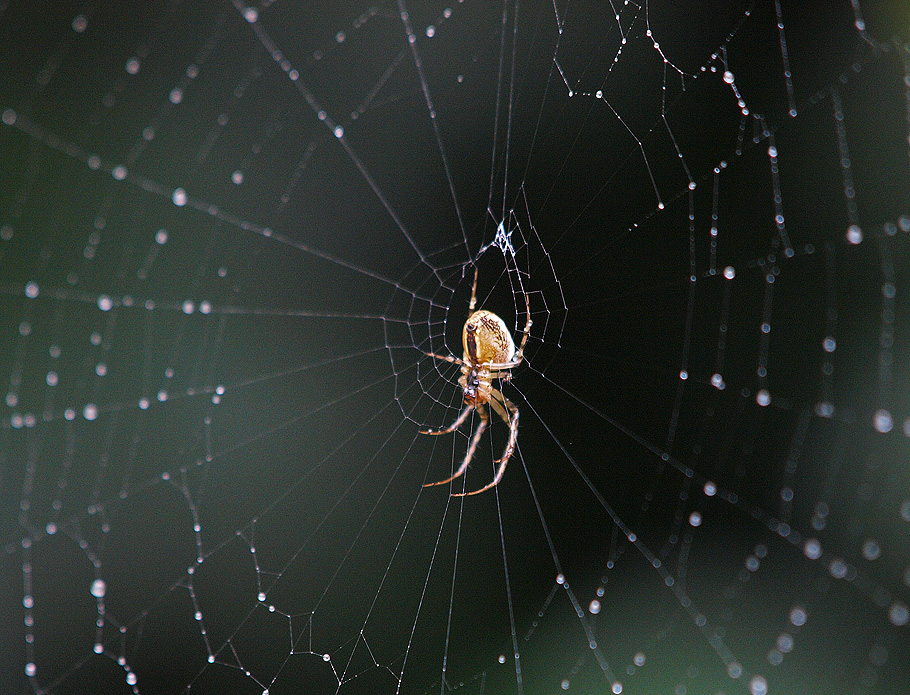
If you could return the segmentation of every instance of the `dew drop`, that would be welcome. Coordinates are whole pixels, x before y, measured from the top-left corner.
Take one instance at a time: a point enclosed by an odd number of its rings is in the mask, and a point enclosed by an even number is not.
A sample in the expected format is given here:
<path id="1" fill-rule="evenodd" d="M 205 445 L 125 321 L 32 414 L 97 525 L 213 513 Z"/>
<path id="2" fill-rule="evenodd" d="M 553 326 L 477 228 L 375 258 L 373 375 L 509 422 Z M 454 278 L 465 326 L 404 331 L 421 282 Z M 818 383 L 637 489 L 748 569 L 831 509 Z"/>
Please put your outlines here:
<path id="1" fill-rule="evenodd" d="M 863 545 L 862 550 L 862 554 L 865 559 L 871 561 L 878 559 L 881 553 L 881 549 L 878 543 L 875 539 L 868 539 Z"/>
<path id="2" fill-rule="evenodd" d="M 832 576 L 837 579 L 841 579 L 846 576 L 848 568 L 846 562 L 840 558 L 836 558 L 829 564 L 829 571 Z"/>
<path id="3" fill-rule="evenodd" d="M 99 598 L 103 598 L 106 593 L 106 582 L 101 579 L 95 579 L 92 583 L 90 588 L 90 592 L 94 597 Z"/>
<path id="4" fill-rule="evenodd" d="M 822 553 L 821 543 L 816 538 L 810 538 L 805 541 L 803 550 L 806 557 L 813 560 L 818 559 Z"/>
<path id="5" fill-rule="evenodd" d="M 894 602 L 889 609 L 888 618 L 895 626 L 902 626 L 907 624 L 910 619 L 910 613 L 907 606 L 900 602 Z"/>
<path id="6" fill-rule="evenodd" d="M 881 433 L 889 433 L 893 428 L 894 423 L 891 413 L 885 409 L 879 409 L 874 416 L 873 423 L 875 430 Z"/>
<path id="7" fill-rule="evenodd" d="M 793 650 L 794 642 L 793 637 L 788 633 L 781 633 L 777 639 L 777 647 L 780 652 L 784 653 L 788 653 Z"/>

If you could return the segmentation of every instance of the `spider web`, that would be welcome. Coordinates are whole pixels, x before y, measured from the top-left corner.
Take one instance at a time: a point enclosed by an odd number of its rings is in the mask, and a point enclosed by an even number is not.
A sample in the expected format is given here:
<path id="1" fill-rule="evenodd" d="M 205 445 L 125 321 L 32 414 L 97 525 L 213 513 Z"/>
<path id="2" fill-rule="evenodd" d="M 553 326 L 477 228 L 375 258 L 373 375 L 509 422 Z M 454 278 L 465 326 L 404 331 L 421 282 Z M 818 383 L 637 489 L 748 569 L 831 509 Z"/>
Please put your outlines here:
<path id="1" fill-rule="evenodd" d="M 910 240 L 910 17 L 900 4 L 850 1 L 818 8 L 781 1 L 685 5 L 657 2 L 201 3 L 175 0 L 122 9 L 116 3 L 0 2 L 0 377 L 5 384 L 0 443 L 2 692 L 645 693 L 906 692 L 910 527 L 907 262 Z M 422 488 L 461 465 L 477 420 L 439 438 L 418 433 L 450 424 L 463 408 L 458 365 L 426 354 L 458 356 L 476 268 L 478 306 L 496 312 L 520 342 L 528 303 L 533 321 L 523 362 L 499 388 L 521 411 L 519 443 L 499 486 L 473 498 L 454 499 L 448 493 L 482 486 L 493 475 L 509 429 L 493 417 L 466 475 L 449 486 Z"/>

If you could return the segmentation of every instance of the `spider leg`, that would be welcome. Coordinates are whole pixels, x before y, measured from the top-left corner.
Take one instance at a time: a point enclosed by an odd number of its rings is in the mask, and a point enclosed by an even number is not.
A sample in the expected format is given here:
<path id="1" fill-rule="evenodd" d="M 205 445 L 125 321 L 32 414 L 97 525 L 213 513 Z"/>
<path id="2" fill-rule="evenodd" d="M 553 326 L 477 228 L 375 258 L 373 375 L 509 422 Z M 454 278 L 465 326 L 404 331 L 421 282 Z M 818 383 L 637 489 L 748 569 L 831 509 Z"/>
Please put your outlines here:
<path id="1" fill-rule="evenodd" d="M 517 407 L 505 398 L 503 394 L 499 390 L 495 388 L 491 390 L 491 397 L 489 402 L 493 409 L 508 426 L 512 427 L 510 415 L 514 411 L 517 415 Z"/>
<path id="2" fill-rule="evenodd" d="M 461 424 L 465 421 L 468 415 L 475 406 L 469 405 L 459 414 L 457 419 L 448 427 L 438 430 L 421 430 L 420 434 L 438 435 L 452 432 L 459 428 Z"/>
<path id="3" fill-rule="evenodd" d="M 475 272 L 474 279 L 472 287 L 472 293 L 470 302 L 469 307 L 469 313 L 473 313 L 475 308 L 476 302 L 476 289 L 478 277 L 479 268 L 475 266 Z"/>
<path id="4" fill-rule="evenodd" d="M 489 419 L 485 409 L 482 405 L 478 404 L 476 407 L 477 412 L 480 417 L 480 422 L 477 427 L 472 438 L 465 457 L 459 469 L 449 478 L 432 483 L 424 484 L 423 487 L 435 486 L 448 483 L 464 474 L 470 463 L 480 439 L 488 423 Z M 468 406 L 459 417 L 459 420 L 463 420 L 474 406 Z M 435 432 L 431 434 L 439 434 Z"/>
<path id="5" fill-rule="evenodd" d="M 424 352 L 425 355 L 441 360 L 452 363 L 464 365 L 463 360 L 453 356 L 444 356 L 429 352 Z"/>
<path id="6" fill-rule="evenodd" d="M 492 481 L 485 486 L 475 491 L 464 493 L 458 493 L 451 495 L 455 497 L 468 496 L 482 493 L 498 485 L 502 478 L 509 460 L 514 451 L 517 441 L 519 412 L 517 406 L 503 396 L 500 391 L 493 389 L 490 403 L 494 410 L 510 427 L 510 437 L 502 458 L 495 462 L 500 464 Z"/>

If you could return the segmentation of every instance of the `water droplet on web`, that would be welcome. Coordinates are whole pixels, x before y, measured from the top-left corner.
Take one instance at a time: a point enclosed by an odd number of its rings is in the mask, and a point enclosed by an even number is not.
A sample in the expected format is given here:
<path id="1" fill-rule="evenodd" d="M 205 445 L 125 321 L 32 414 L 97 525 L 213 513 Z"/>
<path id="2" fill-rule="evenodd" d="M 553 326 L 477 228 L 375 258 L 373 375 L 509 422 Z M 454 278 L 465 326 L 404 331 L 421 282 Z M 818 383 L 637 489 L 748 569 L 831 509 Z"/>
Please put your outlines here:
<path id="1" fill-rule="evenodd" d="M 873 423 L 875 430 L 881 433 L 886 433 L 891 431 L 894 424 L 893 419 L 889 411 L 884 409 L 879 409 L 874 416 Z"/>
<path id="2" fill-rule="evenodd" d="M 862 554 L 865 559 L 871 561 L 878 559 L 881 553 L 881 549 L 878 543 L 875 539 L 868 539 L 863 545 L 862 550 Z"/>
<path id="3" fill-rule="evenodd" d="M 805 541 L 804 546 L 804 553 L 806 557 L 813 560 L 821 557 L 822 551 L 820 542 L 817 539 L 811 538 Z"/>
<path id="4" fill-rule="evenodd" d="M 106 593 L 106 584 L 104 580 L 100 579 L 97 579 L 92 582 L 90 589 L 90 592 L 94 597 L 99 598 L 103 598 Z"/>
<path id="5" fill-rule="evenodd" d="M 776 643 L 778 650 L 783 653 L 788 653 L 793 650 L 794 642 L 793 637 L 788 633 L 781 633 L 778 637 Z"/>
<path id="6" fill-rule="evenodd" d="M 847 575 L 848 567 L 846 563 L 841 558 L 836 558 L 829 564 L 829 571 L 832 576 L 837 579 L 842 579 Z"/>
<path id="7" fill-rule="evenodd" d="M 768 691 L 767 681 L 762 675 L 754 675 L 750 681 L 750 695 L 767 695 Z"/>
<path id="8" fill-rule="evenodd" d="M 905 604 L 898 602 L 894 602 L 891 606 L 888 613 L 888 617 L 891 623 L 897 626 L 902 626 L 906 625 L 910 619 L 910 612 Z"/>

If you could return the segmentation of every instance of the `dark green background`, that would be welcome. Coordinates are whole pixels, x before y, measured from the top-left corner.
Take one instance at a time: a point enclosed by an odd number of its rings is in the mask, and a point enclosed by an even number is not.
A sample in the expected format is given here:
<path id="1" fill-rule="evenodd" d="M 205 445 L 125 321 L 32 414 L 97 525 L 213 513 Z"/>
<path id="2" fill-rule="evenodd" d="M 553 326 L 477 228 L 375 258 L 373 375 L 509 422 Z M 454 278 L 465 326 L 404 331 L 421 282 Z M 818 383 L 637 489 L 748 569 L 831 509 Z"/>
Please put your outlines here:
<path id="1" fill-rule="evenodd" d="M 0 408 L 0 692 L 129 692 L 124 664 L 136 674 L 139 692 L 541 693 L 610 691 L 598 654 L 629 693 L 741 693 L 761 673 L 773 693 L 907 693 L 908 628 L 888 621 L 891 605 L 908 602 L 908 441 L 902 430 L 910 417 L 907 280 L 910 210 L 908 11 L 901 2 L 861 2 L 870 41 L 857 32 L 850 3 L 782 2 L 798 117 L 790 117 L 774 3 L 653 2 L 621 7 L 624 46 L 609 2 L 555 3 L 542 1 L 503 6 L 482 2 L 409 3 L 425 80 L 418 74 L 397 5 L 279 1 L 260 10 L 258 23 L 301 77 L 294 84 L 232 3 L 187 1 L 135 3 L 0 2 L 0 175 L 0 384 L 16 398 Z M 464 434 L 429 439 L 417 430 L 448 424 L 459 409 L 458 370 L 422 352 L 459 352 L 474 260 L 480 269 L 479 298 L 519 332 L 526 289 L 534 321 L 524 364 L 502 390 L 521 410 L 520 445 L 498 489 L 461 502 L 420 484 L 444 477 L 468 446 Z M 617 530 L 609 510 L 637 535 L 709 622 L 703 631 L 644 555 Z M 494 421 L 466 478 L 469 489 L 484 484 L 506 440 L 503 423 Z M 736 267 L 732 282 L 709 274 L 713 170 L 720 162 L 717 268 Z M 477 259 L 503 217 L 504 197 L 518 255 L 506 259 L 495 246 Z M 98 603 L 88 590 L 97 575 L 106 580 L 104 655 L 93 654 Z M 862 245 L 848 245 L 844 169 L 853 177 Z M 35 680 L 26 679 L 25 592 L 33 594 Z M 778 190 L 795 256 L 787 259 L 773 222 Z M 841 162 L 832 95 L 842 102 L 850 165 Z M 734 680 L 710 640 L 719 635 L 746 674 Z M 751 115 L 743 118 L 723 74 L 721 47 Z M 712 387 L 724 317 L 724 391 Z M 796 644 L 777 666 L 768 657 L 782 632 Z M 813 562 L 801 552 L 806 536 L 818 537 L 825 554 Z M 872 418 L 882 408 L 893 414 L 893 431 L 876 433 Z M 586 616 L 581 621 L 556 576 L 561 569 Z M 768 154 L 770 133 L 779 154 L 779 188 L 775 189 Z M 316 115 L 320 109 L 345 129 L 342 144 Z M 794 605 L 810 616 L 800 629 L 789 622 Z M 869 538 L 882 548 L 874 561 L 861 555 Z M 434 102 L 439 141 L 428 114 L 424 86 Z M 836 558 L 850 567 L 846 580 L 829 571 Z M 519 685 L 513 658 L 513 628 L 522 661 Z M 826 356 L 821 340 L 833 331 L 838 349 Z M 684 78 L 663 63 L 647 29 Z M 172 203 L 175 188 L 186 189 L 190 205 Z M 716 481 L 723 493 L 705 497 L 704 481 Z M 769 408 L 755 403 L 761 387 L 772 394 Z M 88 402 L 101 409 L 94 422 L 82 416 Z M 823 401 L 834 404 L 834 418 L 817 415 Z M 600 586 L 602 611 L 586 612 Z"/>

